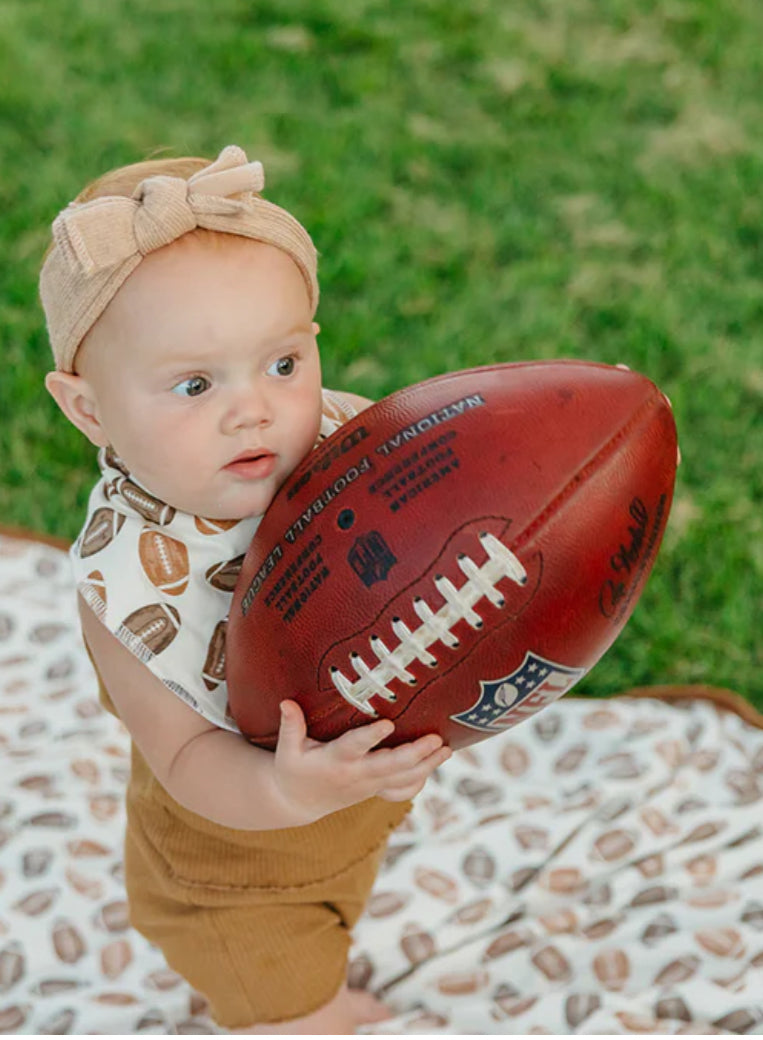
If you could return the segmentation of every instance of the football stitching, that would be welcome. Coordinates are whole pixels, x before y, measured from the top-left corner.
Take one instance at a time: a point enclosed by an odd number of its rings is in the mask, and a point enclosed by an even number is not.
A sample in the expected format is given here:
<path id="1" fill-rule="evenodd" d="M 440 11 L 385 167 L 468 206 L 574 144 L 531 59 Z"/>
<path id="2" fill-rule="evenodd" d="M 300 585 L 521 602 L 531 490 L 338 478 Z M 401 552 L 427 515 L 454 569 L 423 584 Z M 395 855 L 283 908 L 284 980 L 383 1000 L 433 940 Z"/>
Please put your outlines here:
<path id="1" fill-rule="evenodd" d="M 416 660 L 430 667 L 436 667 L 437 661 L 427 648 L 439 641 L 452 648 L 459 644 L 451 629 L 458 621 L 464 621 L 476 630 L 482 627 L 482 618 L 474 608 L 479 601 L 486 598 L 497 607 L 503 607 L 505 600 L 495 586 L 505 577 L 523 586 L 527 580 L 527 573 L 515 554 L 493 535 L 483 532 L 478 538 L 488 556 L 480 567 L 466 554 L 460 554 L 457 561 L 459 567 L 467 580 L 459 589 L 443 575 L 434 577 L 434 585 L 446 603 L 435 613 L 422 597 L 414 598 L 413 607 L 422 624 L 412 631 L 400 618 L 393 619 L 392 628 L 400 643 L 391 651 L 378 636 L 371 636 L 370 645 L 378 663 L 371 666 L 357 653 L 350 654 L 350 662 L 358 678 L 355 682 L 336 667 L 330 668 L 330 678 L 336 689 L 346 701 L 366 715 L 377 716 L 378 712 L 368 703 L 371 696 L 378 695 L 392 703 L 397 698 L 386 685 L 393 677 L 413 686 L 417 680 L 406 668 Z"/>
<path id="2" fill-rule="evenodd" d="M 164 577 L 165 581 L 174 577 L 173 570 L 174 569 L 173 562 L 170 558 L 170 545 L 169 541 L 157 533 L 152 540 L 158 556 L 158 561 Z"/>

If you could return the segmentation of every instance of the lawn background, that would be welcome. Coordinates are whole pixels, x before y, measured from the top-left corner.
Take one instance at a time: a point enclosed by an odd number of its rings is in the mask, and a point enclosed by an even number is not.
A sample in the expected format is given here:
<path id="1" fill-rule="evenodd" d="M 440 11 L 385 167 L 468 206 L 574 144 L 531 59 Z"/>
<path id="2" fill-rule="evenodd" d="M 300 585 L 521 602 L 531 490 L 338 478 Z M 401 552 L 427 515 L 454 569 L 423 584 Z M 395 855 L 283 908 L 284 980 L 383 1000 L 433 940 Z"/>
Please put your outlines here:
<path id="1" fill-rule="evenodd" d="M 326 384 L 376 396 L 446 370 L 499 361 L 569 356 L 625 364 L 649 374 L 672 398 L 683 451 L 676 500 L 666 540 L 649 585 L 626 631 L 579 689 L 599 696 L 643 683 L 704 682 L 736 688 L 763 709 L 761 642 L 763 398 L 763 5 L 757 0 L 469 0 L 423 0 L 406 4 L 349 0 L 175 0 L 1 0 L 0 13 L 0 336 L 4 363 L 0 386 L 0 520 L 73 538 L 95 470 L 92 449 L 60 416 L 41 385 L 50 358 L 35 285 L 51 219 L 85 183 L 106 169 L 156 153 L 216 155 L 221 145 L 236 142 L 265 163 L 268 197 L 294 211 L 310 230 L 320 251 L 322 343 Z"/>

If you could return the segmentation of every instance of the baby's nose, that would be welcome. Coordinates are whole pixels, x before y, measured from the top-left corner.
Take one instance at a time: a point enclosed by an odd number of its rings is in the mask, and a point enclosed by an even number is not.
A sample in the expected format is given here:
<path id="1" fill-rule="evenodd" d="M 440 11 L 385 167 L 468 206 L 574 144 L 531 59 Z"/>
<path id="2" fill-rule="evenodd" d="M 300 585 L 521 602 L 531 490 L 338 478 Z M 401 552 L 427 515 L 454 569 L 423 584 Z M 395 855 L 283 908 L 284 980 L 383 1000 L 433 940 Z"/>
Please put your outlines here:
<path id="1" fill-rule="evenodd" d="M 269 425 L 272 421 L 272 409 L 269 397 L 258 385 L 250 385 L 245 387 L 239 387 L 232 393 L 223 418 L 223 428 L 226 433 L 249 427 L 255 427 Z"/>

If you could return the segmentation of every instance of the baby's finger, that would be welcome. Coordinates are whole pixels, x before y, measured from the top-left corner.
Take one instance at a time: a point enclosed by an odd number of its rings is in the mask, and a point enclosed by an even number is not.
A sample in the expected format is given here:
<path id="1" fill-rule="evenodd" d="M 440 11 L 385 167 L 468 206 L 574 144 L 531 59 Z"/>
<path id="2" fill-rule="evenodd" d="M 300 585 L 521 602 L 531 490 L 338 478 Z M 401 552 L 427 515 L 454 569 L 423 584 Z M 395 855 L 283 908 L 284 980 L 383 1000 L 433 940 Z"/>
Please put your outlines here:
<path id="1" fill-rule="evenodd" d="M 385 790 L 406 789 L 412 785 L 422 783 L 440 766 L 452 756 L 452 750 L 447 747 L 441 747 L 426 758 L 410 768 L 400 770 L 383 778 L 382 782 Z"/>
<path id="2" fill-rule="evenodd" d="M 444 742 L 438 734 L 429 734 L 428 735 L 390 749 L 381 749 L 373 753 L 370 757 L 373 767 L 373 773 L 378 776 L 391 775 L 405 770 L 415 766 L 442 747 Z"/>
<path id="3" fill-rule="evenodd" d="M 440 766 L 451 757 L 452 751 L 448 748 L 442 748 L 419 766 L 403 774 L 398 775 L 378 791 L 379 796 L 391 801 L 402 801 L 414 797 L 422 789 L 430 775 Z"/>
<path id="4" fill-rule="evenodd" d="M 396 802 L 408 801 L 416 797 L 424 787 L 426 779 L 408 788 L 386 788 L 377 792 L 377 797 L 381 798 L 387 801 Z"/>
<path id="5" fill-rule="evenodd" d="M 394 730 L 394 723 L 390 720 L 382 719 L 375 722 L 352 729 L 329 743 L 332 751 L 340 757 L 350 759 L 361 758 L 367 754 L 372 748 L 391 735 Z"/>

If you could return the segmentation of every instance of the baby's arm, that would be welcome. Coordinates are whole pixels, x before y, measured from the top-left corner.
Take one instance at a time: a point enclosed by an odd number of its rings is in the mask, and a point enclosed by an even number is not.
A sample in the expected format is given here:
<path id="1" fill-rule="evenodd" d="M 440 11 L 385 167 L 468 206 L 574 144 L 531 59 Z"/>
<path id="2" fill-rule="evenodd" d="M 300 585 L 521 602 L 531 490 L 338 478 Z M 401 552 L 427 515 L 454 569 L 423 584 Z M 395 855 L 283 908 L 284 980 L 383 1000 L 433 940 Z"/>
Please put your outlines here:
<path id="1" fill-rule="evenodd" d="M 306 736 L 303 714 L 295 701 L 285 701 L 276 753 L 253 746 L 243 736 L 214 726 L 176 696 L 112 635 L 80 599 L 80 613 L 84 637 L 117 712 L 159 782 L 177 802 L 199 815 L 230 828 L 260 830 L 305 825 L 323 816 L 376 795 L 398 802 L 416 795 L 432 772 L 451 754 L 436 734 L 392 749 L 371 750 L 393 730 L 393 724 L 385 719 L 349 732 L 329 743 L 317 743 Z"/>

